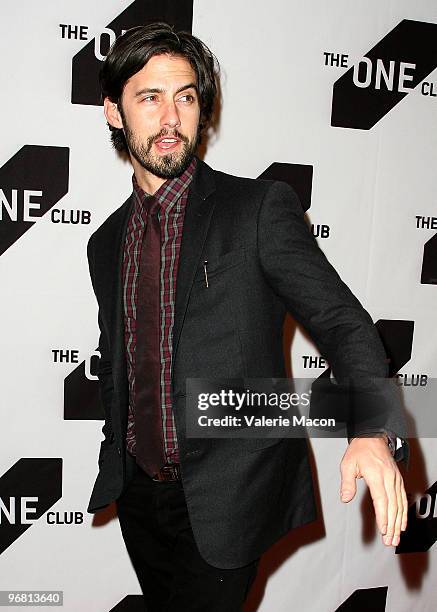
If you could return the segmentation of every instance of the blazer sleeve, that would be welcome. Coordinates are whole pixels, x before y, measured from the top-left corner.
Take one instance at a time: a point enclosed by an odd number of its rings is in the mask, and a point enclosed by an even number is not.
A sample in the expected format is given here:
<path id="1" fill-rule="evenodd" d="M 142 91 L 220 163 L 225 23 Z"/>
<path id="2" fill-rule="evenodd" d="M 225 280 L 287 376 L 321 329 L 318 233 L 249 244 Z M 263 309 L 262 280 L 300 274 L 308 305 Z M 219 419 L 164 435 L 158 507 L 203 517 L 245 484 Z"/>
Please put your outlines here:
<path id="1" fill-rule="evenodd" d="M 336 380 L 339 384 L 349 385 L 353 381 L 368 381 L 388 377 L 388 367 L 385 351 L 371 317 L 341 278 L 319 247 L 304 218 L 304 212 L 296 193 L 288 184 L 275 180 L 268 188 L 258 211 L 257 244 L 259 261 L 267 282 L 275 293 L 282 299 L 288 311 L 306 330 L 330 365 Z M 399 391 L 394 385 L 384 385 L 383 396 L 384 408 L 389 416 L 386 427 L 374 431 L 390 430 L 401 438 L 406 437 L 405 421 L 399 398 Z M 360 429 L 349 429 L 350 437 L 360 435 Z"/>
<path id="2" fill-rule="evenodd" d="M 112 365 L 110 355 L 108 338 L 102 321 L 101 312 L 99 307 L 98 317 L 99 335 L 98 349 L 100 356 L 97 374 L 99 381 L 99 393 L 101 404 L 104 410 L 105 420 L 102 430 L 105 439 L 101 443 L 101 449 L 99 457 L 99 465 L 101 464 L 102 458 L 107 445 L 110 443 L 113 433 L 111 418 L 111 408 L 114 389 L 112 373 Z M 87 247 L 87 253 L 89 269 L 92 285 L 98 302 L 96 288 L 96 281 L 94 271 L 95 254 L 94 253 L 94 235 L 92 235 L 89 240 Z"/>

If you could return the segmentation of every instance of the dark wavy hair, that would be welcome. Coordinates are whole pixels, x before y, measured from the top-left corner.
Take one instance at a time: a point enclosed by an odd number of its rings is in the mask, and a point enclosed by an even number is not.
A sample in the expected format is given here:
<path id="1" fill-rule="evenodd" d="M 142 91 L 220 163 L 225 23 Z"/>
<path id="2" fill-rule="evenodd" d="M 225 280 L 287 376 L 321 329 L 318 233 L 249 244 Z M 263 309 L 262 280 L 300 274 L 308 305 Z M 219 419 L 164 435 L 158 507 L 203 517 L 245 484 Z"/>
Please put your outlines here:
<path id="1" fill-rule="evenodd" d="M 101 68 L 99 76 L 102 96 L 102 100 L 107 97 L 113 102 L 119 104 L 121 113 L 122 109 L 120 103 L 123 90 L 128 79 L 141 70 L 151 57 L 162 54 L 167 54 L 182 57 L 188 60 L 196 75 L 200 106 L 200 120 L 199 131 L 206 127 L 211 118 L 218 87 L 219 64 L 215 56 L 203 42 L 188 32 L 175 32 L 173 27 L 162 22 L 130 28 L 114 42 Z M 115 149 L 120 152 L 127 151 L 127 145 L 123 131 L 108 124 L 111 134 L 112 143 Z"/>

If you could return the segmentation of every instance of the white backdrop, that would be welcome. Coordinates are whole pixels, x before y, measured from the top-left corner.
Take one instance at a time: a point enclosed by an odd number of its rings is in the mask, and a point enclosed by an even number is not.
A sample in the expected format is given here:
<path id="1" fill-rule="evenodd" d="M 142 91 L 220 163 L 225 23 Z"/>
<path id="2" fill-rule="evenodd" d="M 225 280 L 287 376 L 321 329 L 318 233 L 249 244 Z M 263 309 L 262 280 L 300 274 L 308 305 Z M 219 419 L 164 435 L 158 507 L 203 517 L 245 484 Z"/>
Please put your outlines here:
<path id="1" fill-rule="evenodd" d="M 101 517 L 85 513 L 96 472 L 102 422 L 92 418 L 64 418 L 64 380 L 97 346 L 97 309 L 87 270 L 86 246 L 89 236 L 129 194 L 131 170 L 111 149 L 101 106 L 71 103 L 72 59 L 88 42 L 62 36 L 61 24 L 86 26 L 89 41 L 131 4 L 130 0 L 107 0 L 103 3 L 17 0 L 0 6 L 0 57 L 2 130 L 0 168 L 0 245 L 8 245 L 1 254 L 0 351 L 1 390 L 0 425 L 0 590 L 63 590 L 65 611 L 106 612 L 140 589 L 122 541 L 117 519 L 108 512 Z M 194 0 L 192 31 L 209 45 L 221 62 L 223 98 L 219 129 L 210 141 L 205 159 L 213 168 L 255 178 L 274 162 L 313 165 L 312 195 L 309 222 L 329 226 L 329 237 L 317 239 L 320 246 L 375 321 L 414 321 L 411 355 L 400 368 L 402 374 L 436 376 L 435 308 L 437 275 L 435 258 L 427 281 L 420 283 L 424 247 L 437 228 L 416 227 L 416 215 L 436 218 L 437 175 L 435 168 L 437 100 L 418 85 L 368 130 L 331 126 L 333 84 L 349 69 L 325 65 L 325 53 L 348 54 L 348 68 L 355 64 L 404 19 L 437 24 L 437 4 L 432 0 L 363 0 L 349 1 L 295 0 Z M 301 609 L 313 612 L 334 612 L 357 590 L 366 589 L 349 600 L 341 610 L 434 611 L 436 588 L 434 488 L 429 516 L 417 517 L 414 504 L 437 480 L 437 453 L 432 438 L 412 443 L 412 458 L 406 486 L 411 496 L 410 525 L 425 532 L 428 545 L 416 553 L 410 537 L 404 551 L 384 547 L 374 529 L 371 506 L 362 486 L 356 500 L 346 507 L 339 502 L 339 464 L 346 442 L 316 439 L 312 444 L 322 517 L 318 522 L 292 533 L 266 554 L 248 609 L 273 612 Z M 54 223 L 61 213 L 33 214 L 34 221 L 20 238 L 8 240 L 21 219 L 11 220 L 12 189 L 38 191 L 38 156 L 2 174 L 3 166 L 26 145 L 69 148 L 68 193 L 53 205 L 70 220 L 73 211 L 90 211 L 90 223 Z M 24 497 L 43 497 L 44 482 L 54 489 L 61 472 L 35 471 L 37 463 L 18 463 L 22 459 L 62 458 L 62 492 L 39 516 L 28 514 L 28 528 L 20 534 L 25 515 L 11 515 L 11 505 Z M 294 376 L 318 376 L 324 368 L 303 368 L 303 356 L 319 354 L 298 330 L 291 345 Z M 406 41 L 398 41 L 387 61 L 409 62 L 402 54 Z M 437 71 L 432 71 L 423 80 L 437 88 Z M 389 340 L 403 344 L 401 326 Z M 136 610 L 134 600 L 126 600 L 123 609 Z M 45 195 L 30 196 L 36 207 Z M 71 351 L 60 363 L 58 350 Z M 36 508 L 40 500 L 30 500 L 27 507 Z M 382 596 L 374 587 L 387 587 Z M 59 172 L 53 171 L 53 181 L 59 181 Z"/>

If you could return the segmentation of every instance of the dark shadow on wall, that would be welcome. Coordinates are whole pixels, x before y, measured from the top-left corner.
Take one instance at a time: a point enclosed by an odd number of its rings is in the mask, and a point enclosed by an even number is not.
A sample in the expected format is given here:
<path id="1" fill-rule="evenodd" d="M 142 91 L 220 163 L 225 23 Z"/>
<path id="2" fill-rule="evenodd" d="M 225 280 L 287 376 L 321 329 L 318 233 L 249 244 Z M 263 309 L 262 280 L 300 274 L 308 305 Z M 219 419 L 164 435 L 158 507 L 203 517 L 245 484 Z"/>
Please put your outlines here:
<path id="1" fill-rule="evenodd" d="M 409 468 L 403 472 L 403 476 L 410 507 L 409 520 L 414 520 L 416 503 L 415 502 L 416 498 L 421 497 L 430 485 L 423 453 L 420 444 L 420 440 L 416 438 L 409 439 L 410 451 L 410 461 Z M 397 559 L 400 564 L 401 571 L 408 590 L 417 591 L 421 589 L 424 578 L 428 572 L 430 563 L 429 558 L 430 551 L 411 553 L 403 552 L 397 555 Z M 434 521 L 437 519 L 430 518 L 422 520 L 429 521 Z"/>

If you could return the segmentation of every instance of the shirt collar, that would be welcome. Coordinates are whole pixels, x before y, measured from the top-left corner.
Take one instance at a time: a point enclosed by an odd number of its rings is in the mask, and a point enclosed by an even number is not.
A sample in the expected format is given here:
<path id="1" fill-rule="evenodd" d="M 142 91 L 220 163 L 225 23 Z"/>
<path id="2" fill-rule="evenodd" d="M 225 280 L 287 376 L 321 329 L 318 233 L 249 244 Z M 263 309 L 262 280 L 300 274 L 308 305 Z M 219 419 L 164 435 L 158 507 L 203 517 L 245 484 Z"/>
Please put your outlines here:
<path id="1" fill-rule="evenodd" d="M 158 199 L 161 207 L 166 208 L 175 203 L 189 186 L 193 179 L 198 158 L 194 157 L 184 172 L 180 175 L 164 182 L 153 195 L 154 197 Z M 143 206 L 144 199 L 152 194 L 147 193 L 139 186 L 134 173 L 132 178 L 134 197 L 135 195 L 135 207 L 139 213 Z"/>

